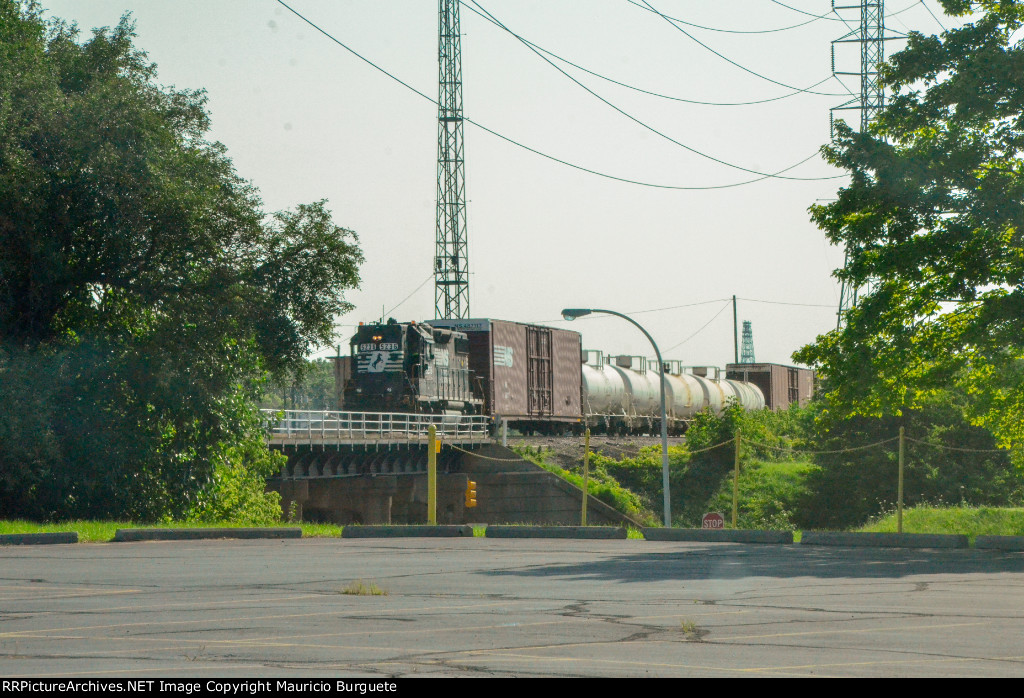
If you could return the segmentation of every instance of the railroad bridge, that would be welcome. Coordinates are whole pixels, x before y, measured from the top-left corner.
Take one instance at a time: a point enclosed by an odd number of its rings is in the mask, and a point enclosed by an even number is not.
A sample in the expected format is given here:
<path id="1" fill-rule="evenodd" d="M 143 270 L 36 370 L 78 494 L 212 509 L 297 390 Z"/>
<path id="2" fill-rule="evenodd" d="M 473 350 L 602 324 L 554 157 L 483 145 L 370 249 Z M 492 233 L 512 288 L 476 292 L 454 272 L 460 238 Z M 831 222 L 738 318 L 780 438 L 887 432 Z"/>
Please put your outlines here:
<path id="1" fill-rule="evenodd" d="M 341 477 L 368 475 L 426 473 L 429 427 L 434 425 L 439 442 L 459 449 L 442 449 L 438 459 L 438 472 L 449 470 L 449 465 L 462 451 L 474 449 L 490 443 L 490 419 L 482 416 L 344 412 L 330 411 L 281 411 L 263 410 L 267 420 L 270 446 L 289 456 L 280 478 Z"/>
<path id="2" fill-rule="evenodd" d="M 270 447 L 285 454 L 288 459 L 281 472 L 268 480 L 268 489 L 280 492 L 284 511 L 294 511 L 304 521 L 346 524 L 425 523 L 428 517 L 426 500 L 429 429 L 433 424 L 440 447 L 437 457 L 437 523 L 547 523 L 578 524 L 582 492 L 562 479 L 520 458 L 513 452 L 493 442 L 490 419 L 484 416 L 264 410 Z M 623 523 L 622 515 L 591 497 L 588 506 L 594 523 Z M 467 508 L 465 495 L 469 481 L 477 483 L 479 507 Z"/>

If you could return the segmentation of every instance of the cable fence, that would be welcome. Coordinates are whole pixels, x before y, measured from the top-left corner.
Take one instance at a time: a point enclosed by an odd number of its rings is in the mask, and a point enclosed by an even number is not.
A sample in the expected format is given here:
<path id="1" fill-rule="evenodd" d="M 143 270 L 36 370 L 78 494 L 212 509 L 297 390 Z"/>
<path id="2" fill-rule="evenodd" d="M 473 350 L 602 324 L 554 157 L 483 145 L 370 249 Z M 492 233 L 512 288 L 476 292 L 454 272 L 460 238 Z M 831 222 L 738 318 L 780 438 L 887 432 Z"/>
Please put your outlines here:
<path id="1" fill-rule="evenodd" d="M 965 448 L 908 437 L 901 426 L 898 435 L 863 444 L 831 449 L 802 448 L 792 444 L 778 445 L 743 436 L 741 429 L 737 429 L 734 437 L 709 446 L 691 449 L 684 443 L 679 449 L 686 458 L 728 448 L 733 454 L 732 501 L 731 524 L 734 529 L 738 523 L 740 504 L 739 482 L 744 461 L 759 460 L 743 448 L 748 446 L 786 456 L 801 457 L 814 457 L 861 453 L 876 450 L 896 457 L 896 495 L 887 501 L 895 501 L 897 532 L 903 533 L 904 493 L 904 479 L 907 461 L 907 443 L 930 447 L 944 451 L 971 454 L 1007 454 L 1009 449 Z M 486 456 L 455 447 L 456 449 L 485 460 L 511 460 Z M 585 466 L 590 453 L 589 440 L 584 455 Z M 914 459 L 922 457 L 918 453 Z"/>

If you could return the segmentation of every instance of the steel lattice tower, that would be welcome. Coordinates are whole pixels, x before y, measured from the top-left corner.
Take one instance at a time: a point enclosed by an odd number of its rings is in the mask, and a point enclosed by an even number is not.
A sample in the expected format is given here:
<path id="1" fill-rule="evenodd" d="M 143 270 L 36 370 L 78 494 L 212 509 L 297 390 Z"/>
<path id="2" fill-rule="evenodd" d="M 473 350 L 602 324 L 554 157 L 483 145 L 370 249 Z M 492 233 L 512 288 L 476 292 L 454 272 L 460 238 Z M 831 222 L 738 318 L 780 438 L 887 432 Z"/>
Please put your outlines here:
<path id="1" fill-rule="evenodd" d="M 751 364 L 756 363 L 754 351 L 752 328 L 751 321 L 743 321 L 741 353 L 740 363 L 745 364 Z"/>
<path id="2" fill-rule="evenodd" d="M 865 0 L 857 5 L 836 6 L 833 1 L 833 11 L 858 9 L 860 13 L 859 27 L 833 42 L 832 53 L 833 75 L 857 75 L 860 80 L 860 96 L 832 109 L 834 110 L 860 110 L 860 131 L 864 132 L 884 106 L 884 89 L 879 77 L 879 67 L 884 61 L 884 0 Z M 861 70 L 857 73 L 835 71 L 835 43 L 860 43 Z M 844 281 L 841 289 L 839 308 L 837 316 L 837 328 L 842 326 L 844 312 L 856 305 L 859 289 Z M 843 264 L 850 262 L 848 250 Z"/>
<path id="3" fill-rule="evenodd" d="M 463 119 L 459 0 L 439 0 L 439 86 L 438 109 L 438 146 L 435 275 L 435 317 L 449 319 L 469 318 L 469 299 Z"/>

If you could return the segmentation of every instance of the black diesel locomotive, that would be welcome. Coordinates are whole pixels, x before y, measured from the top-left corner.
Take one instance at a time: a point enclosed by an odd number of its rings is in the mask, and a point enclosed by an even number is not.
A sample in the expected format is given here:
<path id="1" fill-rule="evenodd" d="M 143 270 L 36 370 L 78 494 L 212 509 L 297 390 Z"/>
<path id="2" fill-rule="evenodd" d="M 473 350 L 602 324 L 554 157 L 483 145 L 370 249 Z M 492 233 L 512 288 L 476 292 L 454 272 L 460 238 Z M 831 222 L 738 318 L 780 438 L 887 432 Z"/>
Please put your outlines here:
<path id="1" fill-rule="evenodd" d="M 361 324 L 351 340 L 352 377 L 345 387 L 344 400 L 347 409 L 355 411 L 380 412 L 447 413 L 479 414 L 484 402 L 472 392 L 469 364 L 469 341 L 464 333 L 412 322 L 400 324 L 391 318 L 386 324 Z"/>

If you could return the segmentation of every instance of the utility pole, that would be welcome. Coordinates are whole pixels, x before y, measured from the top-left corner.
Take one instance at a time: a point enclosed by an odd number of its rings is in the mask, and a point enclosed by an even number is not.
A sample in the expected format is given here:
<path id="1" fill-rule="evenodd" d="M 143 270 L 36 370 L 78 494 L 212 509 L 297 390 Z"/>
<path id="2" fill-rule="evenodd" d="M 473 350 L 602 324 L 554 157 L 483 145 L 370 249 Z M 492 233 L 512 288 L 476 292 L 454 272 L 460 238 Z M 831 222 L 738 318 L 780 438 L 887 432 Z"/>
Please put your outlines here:
<path id="1" fill-rule="evenodd" d="M 469 317 L 468 255 L 466 213 L 461 58 L 460 22 L 459 18 L 460 0 L 439 0 L 439 66 L 436 248 L 434 264 L 435 286 L 435 317 L 439 319 L 459 319 Z"/>
<path id="2" fill-rule="evenodd" d="M 740 361 L 739 347 L 738 328 L 737 305 L 737 300 L 736 295 L 732 295 L 732 302 L 734 325 L 734 363 L 739 363 Z"/>
<path id="3" fill-rule="evenodd" d="M 884 61 L 885 28 L 884 23 L 884 0 L 863 0 L 858 4 L 837 6 L 833 0 L 832 9 L 838 14 L 844 10 L 860 10 L 858 27 L 832 43 L 832 71 L 834 75 L 857 75 L 860 80 L 860 95 L 831 110 L 860 110 L 860 131 L 864 132 L 884 106 L 884 89 L 879 77 L 879 67 Z M 860 72 L 835 71 L 835 47 L 837 43 L 860 43 Z M 842 327 L 845 312 L 856 305 L 861 289 L 844 280 L 840 293 L 840 301 L 837 316 L 837 329 Z M 850 254 L 848 249 L 844 259 L 844 267 L 849 264 Z"/>

